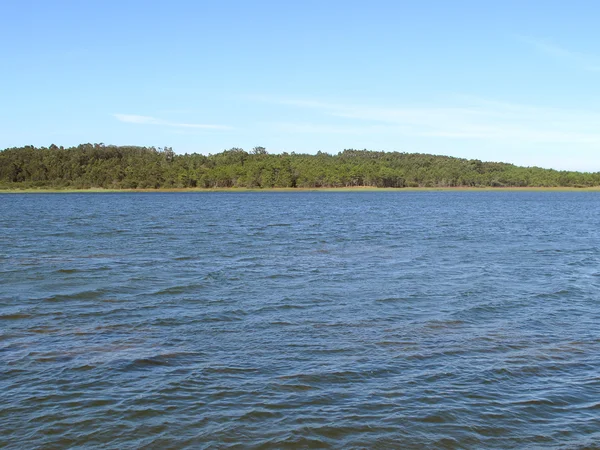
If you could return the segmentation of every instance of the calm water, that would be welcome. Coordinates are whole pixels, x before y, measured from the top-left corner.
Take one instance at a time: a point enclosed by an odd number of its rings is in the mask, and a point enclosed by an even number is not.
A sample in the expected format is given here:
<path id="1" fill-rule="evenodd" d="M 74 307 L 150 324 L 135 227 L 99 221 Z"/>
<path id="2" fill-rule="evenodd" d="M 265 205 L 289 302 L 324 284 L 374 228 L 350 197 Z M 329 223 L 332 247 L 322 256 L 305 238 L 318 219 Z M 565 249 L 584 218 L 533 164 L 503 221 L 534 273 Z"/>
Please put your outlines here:
<path id="1" fill-rule="evenodd" d="M 0 448 L 119 448 L 599 448 L 600 439 L 600 193 L 453 192 L 300 192 L 296 193 L 67 194 L 0 195 Z"/>

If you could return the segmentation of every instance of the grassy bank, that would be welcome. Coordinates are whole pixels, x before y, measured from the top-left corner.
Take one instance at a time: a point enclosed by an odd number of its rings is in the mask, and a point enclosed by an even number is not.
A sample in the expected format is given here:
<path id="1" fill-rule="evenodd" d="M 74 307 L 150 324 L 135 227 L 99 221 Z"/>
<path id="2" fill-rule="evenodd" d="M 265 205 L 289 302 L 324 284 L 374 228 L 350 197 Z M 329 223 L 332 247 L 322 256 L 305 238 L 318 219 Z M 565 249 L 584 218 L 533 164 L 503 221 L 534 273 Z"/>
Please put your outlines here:
<path id="1" fill-rule="evenodd" d="M 238 188 L 199 188 L 149 189 L 107 189 L 99 188 L 77 189 L 36 188 L 10 189 L 0 189 L 0 194 L 10 194 L 61 193 L 65 194 L 80 193 L 172 193 L 185 192 L 189 193 L 196 192 L 200 193 L 219 192 L 302 192 L 440 192 L 444 191 L 457 192 L 577 192 L 600 192 L 600 186 L 582 188 L 566 187 L 418 187 L 396 188 L 354 187 L 326 188 L 272 188 L 260 189 Z"/>

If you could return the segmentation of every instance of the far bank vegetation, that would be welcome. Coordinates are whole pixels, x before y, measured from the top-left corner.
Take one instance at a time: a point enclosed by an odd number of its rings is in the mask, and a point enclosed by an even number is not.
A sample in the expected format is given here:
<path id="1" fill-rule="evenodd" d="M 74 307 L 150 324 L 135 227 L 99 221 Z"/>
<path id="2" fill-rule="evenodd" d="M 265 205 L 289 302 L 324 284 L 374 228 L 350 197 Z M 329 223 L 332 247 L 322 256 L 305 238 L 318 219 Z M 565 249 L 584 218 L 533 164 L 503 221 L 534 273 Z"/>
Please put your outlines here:
<path id="1" fill-rule="evenodd" d="M 54 146 L 38 148 L 30 146 L 0 150 L 0 188 L 9 189 L 29 188 L 78 189 L 94 188 L 121 189 L 198 188 L 283 188 L 366 187 L 396 188 L 413 187 L 588 187 L 600 185 L 600 173 L 586 173 L 517 166 L 511 164 L 415 153 L 387 152 L 348 149 L 333 155 L 319 152 L 315 155 L 290 153 L 270 154 L 262 147 L 256 147 L 249 152 L 237 147 L 213 155 L 191 154 L 178 155 L 169 147 L 164 148 L 84 144 L 76 147 L 66 148 Z"/>

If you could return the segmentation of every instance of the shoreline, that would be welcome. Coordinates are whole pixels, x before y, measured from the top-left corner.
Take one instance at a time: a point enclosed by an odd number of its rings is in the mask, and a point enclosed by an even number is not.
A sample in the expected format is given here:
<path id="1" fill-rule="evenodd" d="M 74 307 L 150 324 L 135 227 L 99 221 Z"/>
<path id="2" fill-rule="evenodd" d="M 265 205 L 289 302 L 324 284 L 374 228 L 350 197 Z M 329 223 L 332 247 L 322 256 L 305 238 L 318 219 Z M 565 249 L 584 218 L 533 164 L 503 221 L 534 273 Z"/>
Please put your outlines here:
<path id="1" fill-rule="evenodd" d="M 88 193 L 209 193 L 219 192 L 242 193 L 265 192 L 445 192 L 561 192 L 600 192 L 600 185 L 591 187 L 472 187 L 417 187 L 395 188 L 360 187 L 334 187 L 312 188 L 189 188 L 130 189 L 111 189 L 97 188 L 75 189 L 32 188 L 0 189 L 0 194 L 59 194 Z"/>

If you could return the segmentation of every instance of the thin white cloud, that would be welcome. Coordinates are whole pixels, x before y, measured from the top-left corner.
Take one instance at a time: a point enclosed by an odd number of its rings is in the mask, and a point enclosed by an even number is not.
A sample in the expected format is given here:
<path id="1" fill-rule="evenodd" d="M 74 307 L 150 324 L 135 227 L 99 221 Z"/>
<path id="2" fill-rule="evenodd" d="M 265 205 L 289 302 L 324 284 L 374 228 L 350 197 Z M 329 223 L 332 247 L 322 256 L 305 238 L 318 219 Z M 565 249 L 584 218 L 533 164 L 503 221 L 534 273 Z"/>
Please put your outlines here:
<path id="1" fill-rule="evenodd" d="M 158 111 L 162 114 L 194 114 L 198 112 L 197 110 L 191 109 L 166 109 Z"/>
<path id="2" fill-rule="evenodd" d="M 338 104 L 316 101 L 282 99 L 268 101 L 288 106 L 314 110 L 323 118 L 318 124 L 302 123 L 279 123 L 279 130 L 302 133 L 332 133 L 365 134 L 383 132 L 406 136 L 498 141 L 512 141 L 520 143 L 547 143 L 600 144 L 600 130 L 597 125 L 600 121 L 600 112 L 547 108 L 477 99 L 471 99 L 466 106 L 420 107 L 385 107 L 358 105 Z"/>
<path id="3" fill-rule="evenodd" d="M 212 129 L 221 130 L 230 129 L 230 127 L 222 125 L 207 124 L 185 123 L 172 122 L 149 116 L 126 114 L 114 114 L 113 116 L 118 120 L 125 123 L 129 123 L 145 125 L 153 125 L 170 127 L 196 129 Z"/>
<path id="4" fill-rule="evenodd" d="M 307 122 L 300 122 L 296 123 L 292 122 L 272 122 L 267 124 L 270 128 L 274 128 L 281 132 L 298 133 L 332 134 L 353 135 L 360 135 L 369 133 L 373 133 L 389 131 L 394 129 L 394 127 L 379 125 L 362 126 L 342 125 L 336 125 L 318 124 Z"/>
<path id="5" fill-rule="evenodd" d="M 595 72 L 600 72 L 600 57 L 582 53 L 564 48 L 546 40 L 538 39 L 526 36 L 518 36 L 518 39 L 522 42 L 528 45 L 540 53 L 567 64 L 574 67 L 588 71 Z"/>

